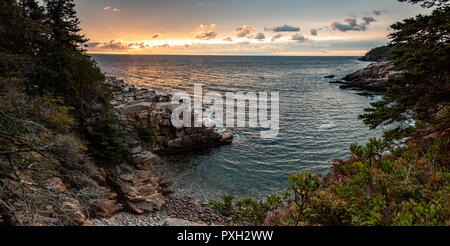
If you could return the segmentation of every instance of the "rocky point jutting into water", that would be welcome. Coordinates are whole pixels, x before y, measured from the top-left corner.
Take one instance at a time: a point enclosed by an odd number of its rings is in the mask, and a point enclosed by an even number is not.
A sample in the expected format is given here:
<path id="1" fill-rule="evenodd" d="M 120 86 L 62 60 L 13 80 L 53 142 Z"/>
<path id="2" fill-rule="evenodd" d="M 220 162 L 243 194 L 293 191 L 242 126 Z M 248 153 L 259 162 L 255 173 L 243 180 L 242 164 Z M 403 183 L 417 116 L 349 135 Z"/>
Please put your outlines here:
<path id="1" fill-rule="evenodd" d="M 388 87 L 387 83 L 389 79 L 400 75 L 400 74 L 404 72 L 397 69 L 391 60 L 391 53 L 392 47 L 387 45 L 372 49 L 358 60 L 374 62 L 368 65 L 368 66 L 353 73 L 349 74 L 340 80 L 332 81 L 329 83 L 341 84 L 340 89 L 349 89 L 360 90 L 375 93 L 384 93 Z"/>
<path id="2" fill-rule="evenodd" d="M 222 134 L 215 132 L 213 128 L 203 125 L 203 127 L 174 127 L 171 121 L 172 112 L 177 105 L 171 105 L 171 94 L 160 94 L 144 88 L 137 88 L 131 85 L 125 84 L 122 80 L 118 80 L 113 77 L 109 77 L 105 82 L 115 88 L 114 97 L 112 103 L 120 114 L 121 119 L 129 125 L 126 129 L 131 127 L 137 124 L 154 128 L 156 134 L 155 142 L 146 148 L 150 151 L 161 154 L 168 153 L 181 152 L 209 148 L 231 143 L 233 137 L 229 134 Z M 135 137 L 127 139 L 131 147 L 137 140 L 138 136 L 133 136 L 133 130 L 126 132 L 126 136 Z"/>
<path id="3" fill-rule="evenodd" d="M 381 93 L 385 92 L 387 87 L 387 83 L 389 79 L 400 75 L 403 71 L 398 71 L 393 64 L 389 61 L 382 61 L 380 62 L 372 63 L 365 68 L 357 71 L 342 78 L 342 80 L 333 81 L 329 82 L 332 83 L 341 84 L 340 89 L 351 89 L 368 91 L 372 92 Z"/>

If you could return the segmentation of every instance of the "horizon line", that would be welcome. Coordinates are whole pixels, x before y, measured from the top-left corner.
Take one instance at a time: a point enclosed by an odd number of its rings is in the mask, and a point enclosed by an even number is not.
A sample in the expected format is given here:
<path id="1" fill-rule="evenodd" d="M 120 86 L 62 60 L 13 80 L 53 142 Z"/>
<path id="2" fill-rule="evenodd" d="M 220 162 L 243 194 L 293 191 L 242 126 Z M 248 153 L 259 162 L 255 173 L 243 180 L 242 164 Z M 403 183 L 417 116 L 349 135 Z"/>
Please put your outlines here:
<path id="1" fill-rule="evenodd" d="M 94 53 L 88 52 L 85 54 L 92 55 L 111 55 L 132 56 L 222 56 L 245 57 L 361 57 L 361 55 L 256 55 L 248 54 L 244 55 L 234 54 L 136 54 L 130 53 L 132 54 L 124 53 Z"/>

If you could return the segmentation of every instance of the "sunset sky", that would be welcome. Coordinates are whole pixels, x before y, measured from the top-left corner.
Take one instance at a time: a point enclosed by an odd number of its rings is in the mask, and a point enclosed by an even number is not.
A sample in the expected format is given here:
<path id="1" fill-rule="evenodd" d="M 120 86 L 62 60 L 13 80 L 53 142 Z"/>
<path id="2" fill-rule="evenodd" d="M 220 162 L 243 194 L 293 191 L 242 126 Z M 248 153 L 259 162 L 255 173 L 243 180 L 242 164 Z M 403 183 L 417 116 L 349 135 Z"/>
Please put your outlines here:
<path id="1" fill-rule="evenodd" d="M 361 55 L 369 49 L 386 43 L 390 24 L 425 11 L 419 7 L 391 0 L 317 0 L 313 1 L 299 0 L 149 0 L 75 0 L 83 31 L 90 40 L 88 49 L 90 53 L 143 54 L 231 55 Z"/>

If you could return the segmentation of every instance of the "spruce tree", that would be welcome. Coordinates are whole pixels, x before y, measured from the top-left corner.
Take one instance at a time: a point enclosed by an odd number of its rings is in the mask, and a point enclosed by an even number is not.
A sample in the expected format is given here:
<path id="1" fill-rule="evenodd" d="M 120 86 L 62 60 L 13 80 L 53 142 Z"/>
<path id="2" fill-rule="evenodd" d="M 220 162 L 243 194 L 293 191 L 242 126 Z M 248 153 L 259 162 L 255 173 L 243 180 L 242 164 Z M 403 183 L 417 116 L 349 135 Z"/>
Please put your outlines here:
<path id="1" fill-rule="evenodd" d="M 0 76 L 7 77 L 27 76 L 36 69 L 37 64 L 34 60 L 37 51 L 42 43 L 44 30 L 42 22 L 43 13 L 34 0 L 29 0 L 19 3 L 15 0 L 5 0 L 0 2 Z"/>
<path id="2" fill-rule="evenodd" d="M 41 93 L 50 93 L 57 96 L 61 96 L 65 98 L 65 102 L 75 108 L 78 118 L 83 118 L 87 110 L 86 107 L 95 100 L 94 96 L 100 96 L 99 88 L 103 79 L 103 75 L 92 59 L 86 55 L 82 45 L 88 41 L 84 36 L 80 34 L 81 29 L 79 26 L 80 22 L 76 14 L 74 0 L 45 0 L 45 6 L 46 14 L 45 23 L 49 30 L 49 36 L 48 45 L 42 49 L 39 56 L 44 68 L 40 73 L 35 80 L 38 85 L 38 91 Z"/>
<path id="3" fill-rule="evenodd" d="M 399 139 L 419 129 L 432 127 L 437 131 L 447 129 L 450 125 L 450 42 L 450 8 L 445 1 L 420 1 L 410 0 L 410 2 L 419 3 L 426 7 L 440 6 L 435 8 L 431 15 L 421 15 L 398 22 L 391 26 L 394 31 L 390 36 L 393 49 L 392 54 L 393 61 L 397 68 L 405 71 L 402 76 L 388 80 L 388 89 L 382 101 L 373 103 L 371 108 L 365 109 L 366 113 L 360 116 L 365 122 L 373 128 L 383 125 L 395 124 L 396 128 L 384 134 L 389 139 Z M 414 120 L 415 126 L 411 125 Z"/>

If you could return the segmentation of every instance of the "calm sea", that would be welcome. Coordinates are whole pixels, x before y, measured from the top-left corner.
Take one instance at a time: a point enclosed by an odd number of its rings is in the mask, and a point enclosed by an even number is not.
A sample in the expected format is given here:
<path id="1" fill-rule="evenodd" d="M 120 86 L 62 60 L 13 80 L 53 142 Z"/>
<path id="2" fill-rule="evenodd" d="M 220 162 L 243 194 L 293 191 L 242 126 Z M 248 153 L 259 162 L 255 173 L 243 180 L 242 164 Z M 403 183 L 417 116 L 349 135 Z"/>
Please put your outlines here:
<path id="1" fill-rule="evenodd" d="M 340 77 L 364 67 L 369 63 L 359 61 L 354 57 L 260 57 L 194 56 L 148 56 L 126 55 L 92 55 L 104 72 L 123 79 L 128 83 L 161 91 L 185 91 L 192 94 L 194 84 L 202 84 L 204 91 L 233 92 L 242 91 L 246 92 L 275 91 L 280 92 L 280 133 L 278 138 L 270 140 L 260 139 L 260 129 L 232 129 L 235 139 L 233 144 L 205 152 L 164 157 L 158 168 L 162 173 L 175 182 L 176 187 L 185 193 L 192 193 L 202 199 L 216 199 L 222 194 L 232 194 L 238 197 L 248 197 L 261 198 L 270 193 L 278 193 L 284 191 L 288 184 L 287 178 L 293 173 L 302 170 L 325 174 L 329 171 L 333 159 L 349 157 L 349 145 L 355 142 L 366 143 L 370 137 L 381 137 L 381 130 L 371 130 L 356 118 L 372 101 L 380 99 L 361 96 L 354 91 L 342 90 L 322 77 L 333 74 Z"/>

